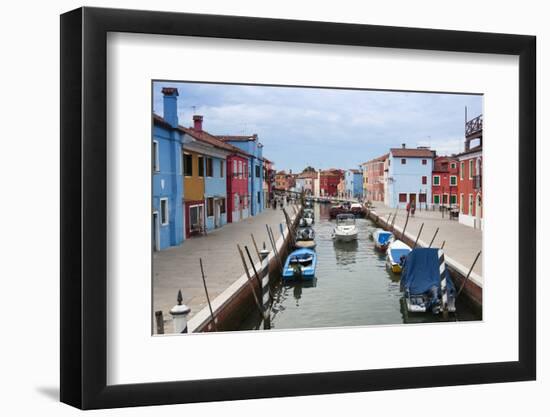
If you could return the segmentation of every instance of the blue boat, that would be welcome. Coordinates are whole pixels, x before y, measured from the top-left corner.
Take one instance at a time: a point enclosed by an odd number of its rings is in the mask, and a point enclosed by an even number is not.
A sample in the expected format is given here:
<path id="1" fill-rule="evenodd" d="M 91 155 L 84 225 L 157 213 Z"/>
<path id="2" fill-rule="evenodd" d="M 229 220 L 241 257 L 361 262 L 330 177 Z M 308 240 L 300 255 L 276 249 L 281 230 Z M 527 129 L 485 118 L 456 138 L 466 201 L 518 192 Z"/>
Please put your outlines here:
<path id="1" fill-rule="evenodd" d="M 303 248 L 305 249 L 299 249 L 291 252 L 287 258 L 284 266 L 282 275 L 284 280 L 300 279 L 309 280 L 314 278 L 317 260 L 316 252 L 312 250 Z"/>
<path id="2" fill-rule="evenodd" d="M 388 247 L 386 252 L 387 256 L 387 265 L 390 270 L 394 273 L 402 273 L 402 267 L 408 254 L 411 252 L 411 248 L 403 242 L 399 240 L 394 240 Z"/>
<path id="3" fill-rule="evenodd" d="M 407 309 L 410 313 L 419 313 L 430 312 L 437 314 L 444 310 L 451 312 L 455 312 L 456 289 L 444 261 L 444 255 L 442 250 L 434 248 L 415 248 L 409 253 L 404 263 L 401 279 L 401 287 L 404 292 L 404 297 Z"/>
<path id="4" fill-rule="evenodd" d="M 390 243 L 394 240 L 394 236 L 392 233 L 379 228 L 380 229 L 376 229 L 373 233 L 373 238 L 376 249 L 377 249 L 381 251 L 386 251 Z"/>

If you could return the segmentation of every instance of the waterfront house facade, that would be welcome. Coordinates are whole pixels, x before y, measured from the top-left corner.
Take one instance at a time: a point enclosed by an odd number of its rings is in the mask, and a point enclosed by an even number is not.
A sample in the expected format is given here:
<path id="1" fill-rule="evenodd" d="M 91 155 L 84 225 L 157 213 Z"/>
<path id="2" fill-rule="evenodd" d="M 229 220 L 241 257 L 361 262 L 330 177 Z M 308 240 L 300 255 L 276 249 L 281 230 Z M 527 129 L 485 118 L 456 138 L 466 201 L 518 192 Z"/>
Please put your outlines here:
<path id="1" fill-rule="evenodd" d="M 237 222 L 248 217 L 249 213 L 248 176 L 248 155 L 242 151 L 233 153 L 227 157 L 227 201 L 228 207 L 227 218 L 228 222 Z"/>
<path id="2" fill-rule="evenodd" d="M 432 197 L 431 203 L 436 207 L 441 206 L 450 207 L 458 205 L 458 184 L 459 164 L 458 157 L 440 156 L 435 158 L 434 159 L 433 168 L 431 181 Z"/>
<path id="3" fill-rule="evenodd" d="M 295 188 L 297 192 L 304 192 L 305 195 L 314 195 L 314 181 L 317 176 L 317 172 L 311 170 L 307 170 L 299 174 L 295 178 Z"/>
<path id="4" fill-rule="evenodd" d="M 248 182 L 249 193 L 249 201 L 250 215 L 256 215 L 262 212 L 265 206 L 264 202 L 263 181 L 264 172 L 263 165 L 263 145 L 259 142 L 257 134 L 249 136 L 231 136 L 225 135 L 216 137 L 224 142 L 241 149 L 249 155 L 248 160 L 249 184 Z"/>
<path id="5" fill-rule="evenodd" d="M 338 186 L 341 180 L 344 176 L 343 171 L 338 169 L 329 169 L 327 170 L 321 170 L 319 174 L 319 180 L 320 196 L 330 196 L 334 197 L 338 195 Z"/>
<path id="6" fill-rule="evenodd" d="M 177 88 L 164 88 L 162 91 L 163 95 L 165 119 L 154 114 L 153 119 L 152 160 L 152 240 L 152 250 L 157 251 L 181 244 L 184 239 L 184 221 L 182 201 L 184 193 L 184 185 L 182 179 L 181 153 L 182 145 L 182 134 L 178 129 L 177 102 L 178 92 Z"/>
<path id="7" fill-rule="evenodd" d="M 274 167 L 274 163 L 264 157 L 263 162 L 263 187 L 264 201 L 264 208 L 268 208 L 271 200 L 272 200 L 273 185 L 275 173 Z"/>
<path id="8" fill-rule="evenodd" d="M 428 148 L 424 147 L 412 148 L 407 148 L 403 143 L 401 148 L 391 148 L 388 157 L 388 174 L 387 178 L 388 186 L 387 188 L 388 192 L 387 205 L 392 208 L 405 208 L 408 203 L 414 204 L 418 207 L 427 207 L 428 203 L 432 200 L 430 179 L 432 178 L 434 152 Z"/>
<path id="9" fill-rule="evenodd" d="M 459 178 L 458 182 L 459 186 L 459 222 L 478 229 L 483 229 L 482 187 L 482 161 L 483 119 L 481 115 L 465 123 L 465 151 L 457 155 L 459 163 Z"/>
<path id="10" fill-rule="evenodd" d="M 363 170 L 363 185 L 364 197 L 367 201 L 376 202 L 385 202 L 385 163 L 389 155 L 387 154 L 373 159 L 362 164 Z"/>
<path id="11" fill-rule="evenodd" d="M 292 174 L 283 170 L 275 173 L 275 189 L 282 191 L 288 191 L 296 187 L 296 182 L 295 184 L 294 178 Z"/>
<path id="12" fill-rule="evenodd" d="M 363 195 L 363 172 L 358 169 L 350 169 L 345 171 L 345 197 L 349 199 L 357 199 L 361 200 Z"/>

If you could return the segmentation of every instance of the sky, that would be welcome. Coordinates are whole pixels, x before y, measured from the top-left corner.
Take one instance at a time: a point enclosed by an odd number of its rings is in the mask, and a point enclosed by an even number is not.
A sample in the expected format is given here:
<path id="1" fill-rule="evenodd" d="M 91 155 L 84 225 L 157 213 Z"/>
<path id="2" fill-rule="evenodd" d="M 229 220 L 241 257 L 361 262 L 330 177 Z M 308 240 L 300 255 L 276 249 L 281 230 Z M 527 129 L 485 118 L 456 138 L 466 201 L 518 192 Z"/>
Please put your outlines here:
<path id="1" fill-rule="evenodd" d="M 308 165 L 318 169 L 335 168 L 347 169 L 356 168 L 362 163 L 388 152 L 389 148 L 398 147 L 404 142 L 407 147 L 428 146 L 437 151 L 437 155 L 449 155 L 463 150 L 465 105 L 470 119 L 482 113 L 483 99 L 480 95 L 382 91 L 217 84 L 159 81 L 153 83 L 153 112 L 163 116 L 163 99 L 161 91 L 163 87 L 177 87 L 179 92 L 178 103 L 179 125 L 191 126 L 193 114 L 204 115 L 203 129 L 214 135 L 249 135 L 256 133 L 263 146 L 264 157 L 275 162 L 276 169 L 299 172 Z"/>

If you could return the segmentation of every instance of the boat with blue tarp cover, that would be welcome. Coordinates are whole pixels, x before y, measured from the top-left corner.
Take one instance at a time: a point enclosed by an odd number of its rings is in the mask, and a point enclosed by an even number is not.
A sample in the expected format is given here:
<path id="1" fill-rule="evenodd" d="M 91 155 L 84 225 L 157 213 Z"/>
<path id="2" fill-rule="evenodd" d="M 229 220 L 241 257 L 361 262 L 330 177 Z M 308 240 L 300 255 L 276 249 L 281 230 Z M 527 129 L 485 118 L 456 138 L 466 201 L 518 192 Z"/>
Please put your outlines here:
<path id="1" fill-rule="evenodd" d="M 400 282 L 404 295 L 407 310 L 412 313 L 421 313 L 430 311 L 435 314 L 439 314 L 442 311 L 455 312 L 456 290 L 444 260 L 444 254 L 441 249 L 431 248 L 415 248 L 408 254 L 404 264 Z"/>
<path id="2" fill-rule="evenodd" d="M 388 247 L 386 252 L 387 258 L 387 265 L 390 270 L 395 273 L 401 273 L 403 264 L 408 254 L 410 253 L 411 249 L 408 245 L 403 242 L 399 240 L 394 240 Z"/>
<path id="3" fill-rule="evenodd" d="M 373 233 L 373 237 L 375 248 L 382 251 L 386 251 L 389 245 L 394 239 L 394 235 L 390 232 L 384 230 L 378 227 Z"/>
<path id="4" fill-rule="evenodd" d="M 314 279 L 317 260 L 316 252 L 310 249 L 302 248 L 294 251 L 289 254 L 284 265 L 282 276 L 284 280 L 301 279 Z"/>

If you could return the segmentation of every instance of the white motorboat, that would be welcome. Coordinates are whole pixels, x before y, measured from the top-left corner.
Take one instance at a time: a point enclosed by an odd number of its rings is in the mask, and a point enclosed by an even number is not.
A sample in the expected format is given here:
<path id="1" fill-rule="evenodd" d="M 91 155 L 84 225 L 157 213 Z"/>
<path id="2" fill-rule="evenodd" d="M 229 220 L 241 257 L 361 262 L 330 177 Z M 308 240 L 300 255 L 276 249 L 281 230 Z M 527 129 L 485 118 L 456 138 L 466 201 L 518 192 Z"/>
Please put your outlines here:
<path id="1" fill-rule="evenodd" d="M 339 214 L 336 218 L 336 226 L 333 232 L 333 239 L 337 241 L 348 242 L 352 241 L 357 239 L 358 235 L 358 229 L 357 229 L 355 216 L 352 214 Z"/>

